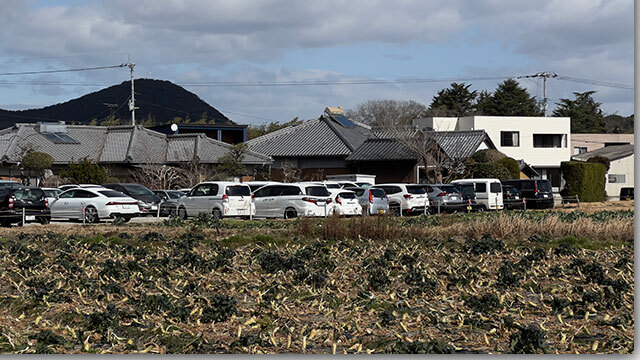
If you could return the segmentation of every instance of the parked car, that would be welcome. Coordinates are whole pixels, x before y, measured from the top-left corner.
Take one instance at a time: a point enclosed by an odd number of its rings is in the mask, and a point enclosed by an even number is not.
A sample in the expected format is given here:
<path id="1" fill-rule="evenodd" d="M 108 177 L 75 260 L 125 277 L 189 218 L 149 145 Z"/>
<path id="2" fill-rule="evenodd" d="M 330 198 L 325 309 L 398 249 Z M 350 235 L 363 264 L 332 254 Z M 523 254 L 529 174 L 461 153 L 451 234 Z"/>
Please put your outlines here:
<path id="1" fill-rule="evenodd" d="M 634 200 L 634 188 L 632 187 L 622 187 L 620 191 L 620 200 Z"/>
<path id="2" fill-rule="evenodd" d="M 315 183 L 284 183 L 280 184 L 267 185 L 256 190 L 253 194 L 256 212 L 256 217 L 276 217 L 293 218 L 301 216 L 308 217 L 320 217 L 332 214 L 330 205 L 332 201 L 331 195 L 327 188 L 323 185 Z"/>
<path id="3" fill-rule="evenodd" d="M 178 200 L 178 216 L 184 218 L 193 217 L 203 212 L 212 214 L 214 218 L 219 219 L 225 217 L 250 217 L 250 215 L 255 214 L 250 187 L 244 183 L 226 182 L 204 182 L 197 185 L 186 196 L 182 197 Z"/>
<path id="4" fill-rule="evenodd" d="M 89 223 L 97 223 L 102 219 L 113 218 L 121 218 L 126 221 L 140 214 L 139 201 L 120 192 L 105 188 L 73 188 L 59 194 L 54 202 L 50 204 L 51 214 L 51 218 L 61 218 L 77 220 L 85 220 Z"/>
<path id="5" fill-rule="evenodd" d="M 339 181 L 338 183 L 342 188 L 351 187 L 357 187 L 357 185 L 355 183 L 343 181 Z"/>
<path id="6" fill-rule="evenodd" d="M 510 185 L 515 187 L 526 200 L 526 208 L 554 208 L 554 201 L 551 184 L 550 184 L 549 180 L 543 179 L 518 179 L 516 180 L 506 180 L 502 182 L 505 185 Z"/>
<path id="7" fill-rule="evenodd" d="M 160 216 L 169 216 L 177 214 L 177 209 L 178 199 L 187 195 L 181 191 L 175 190 L 153 190 L 153 193 L 161 198 L 160 209 Z"/>
<path id="8" fill-rule="evenodd" d="M 11 180 L 0 180 L 0 189 L 3 188 L 15 188 L 23 186 L 20 182 L 15 181 Z"/>
<path id="9" fill-rule="evenodd" d="M 0 224 L 5 227 L 11 226 L 11 224 L 16 224 L 23 225 L 23 210 L 24 208 L 25 222 L 38 222 L 42 224 L 47 224 L 50 220 L 50 211 L 48 201 L 43 190 L 37 187 L 20 186 L 22 187 L 7 187 L 0 189 Z"/>
<path id="10" fill-rule="evenodd" d="M 475 196 L 475 188 L 474 184 L 462 184 L 456 183 L 458 184 L 452 184 L 458 191 L 461 195 L 463 200 L 465 203 L 465 210 L 470 211 L 475 211 L 478 207 L 477 202 Z"/>
<path id="11" fill-rule="evenodd" d="M 479 211 L 494 210 L 502 210 L 504 207 L 502 189 L 502 185 L 500 180 L 491 178 L 480 178 L 476 179 L 464 179 L 452 181 L 453 184 L 474 184 L 475 199 L 477 203 L 477 208 Z"/>
<path id="12" fill-rule="evenodd" d="M 459 189 L 454 185 L 450 184 L 416 184 L 422 187 L 426 192 L 429 199 L 429 204 L 431 209 L 431 213 L 443 212 L 466 211 L 470 211 L 468 201 L 463 199 L 463 196 Z"/>
<path id="13" fill-rule="evenodd" d="M 369 187 L 375 186 L 373 184 L 366 182 L 357 182 L 354 184 L 358 187 L 367 188 L 371 188 Z"/>
<path id="14" fill-rule="evenodd" d="M 505 209 L 524 209 L 525 207 L 524 199 L 521 196 L 520 192 L 514 186 L 508 185 L 502 185 L 503 195 L 503 201 Z"/>
<path id="15" fill-rule="evenodd" d="M 357 197 L 355 192 L 350 190 L 342 189 L 337 195 L 333 197 L 333 209 L 332 214 L 336 213 L 341 216 L 359 216 L 363 214 L 363 209 Z"/>
<path id="16" fill-rule="evenodd" d="M 73 188 L 77 188 L 80 186 L 76 184 L 65 184 L 67 185 L 62 185 L 58 186 L 58 189 L 62 190 L 60 191 L 65 191 Z"/>
<path id="17" fill-rule="evenodd" d="M 61 189 L 57 188 L 42 188 L 42 189 L 44 192 L 49 204 L 51 204 L 55 199 L 62 191 Z"/>
<path id="18" fill-rule="evenodd" d="M 156 195 L 149 189 L 143 185 L 130 183 L 114 183 L 110 184 L 105 184 L 103 187 L 114 190 L 139 201 L 139 210 L 142 215 L 152 216 L 157 214 L 158 206 L 161 200 L 161 198 Z"/>
<path id="19" fill-rule="evenodd" d="M 372 215 L 380 215 L 389 213 L 389 201 L 384 190 L 378 188 L 368 187 L 370 188 L 358 187 L 346 187 L 345 190 L 350 190 L 354 192 L 359 201 L 359 202 L 363 209 L 363 214 Z"/>
<path id="20" fill-rule="evenodd" d="M 276 184 L 280 184 L 280 182 L 270 181 L 251 181 L 247 182 L 243 182 L 243 184 L 245 184 L 249 186 L 251 190 L 251 192 L 253 192 L 259 188 L 267 185 Z"/>
<path id="21" fill-rule="evenodd" d="M 389 206 L 392 213 L 399 215 L 400 213 L 408 215 L 414 214 L 418 215 L 429 211 L 429 201 L 425 191 L 421 186 L 399 183 L 392 183 L 390 184 L 383 184 L 375 185 L 374 188 L 378 188 L 384 190 L 389 200 Z"/>

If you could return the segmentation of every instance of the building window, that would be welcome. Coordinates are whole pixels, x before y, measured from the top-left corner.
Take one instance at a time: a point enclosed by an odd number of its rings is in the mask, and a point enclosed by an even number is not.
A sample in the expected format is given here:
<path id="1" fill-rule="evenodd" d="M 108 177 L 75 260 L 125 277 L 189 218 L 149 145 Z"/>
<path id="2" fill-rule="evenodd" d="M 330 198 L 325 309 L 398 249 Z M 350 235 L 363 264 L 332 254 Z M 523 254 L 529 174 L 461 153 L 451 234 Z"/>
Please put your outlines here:
<path id="1" fill-rule="evenodd" d="M 587 147 L 574 147 L 573 150 L 573 154 L 576 155 L 577 155 L 588 152 L 587 151 Z"/>
<path id="2" fill-rule="evenodd" d="M 519 145 L 519 131 L 501 131 L 501 146 L 504 147 L 518 147 Z"/>
<path id="3" fill-rule="evenodd" d="M 608 177 L 608 182 L 611 183 L 626 183 L 626 176 L 623 174 L 609 174 Z"/>
<path id="4" fill-rule="evenodd" d="M 566 141 L 566 134 L 533 134 L 533 148 L 559 148 L 567 146 Z"/>

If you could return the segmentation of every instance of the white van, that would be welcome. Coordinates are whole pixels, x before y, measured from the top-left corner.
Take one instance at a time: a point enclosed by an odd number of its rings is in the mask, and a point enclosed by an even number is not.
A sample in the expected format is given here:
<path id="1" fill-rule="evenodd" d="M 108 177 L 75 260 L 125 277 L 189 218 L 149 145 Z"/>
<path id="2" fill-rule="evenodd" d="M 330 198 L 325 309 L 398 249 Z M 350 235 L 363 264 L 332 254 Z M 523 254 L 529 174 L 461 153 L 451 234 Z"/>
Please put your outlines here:
<path id="1" fill-rule="evenodd" d="M 292 218 L 305 216 L 308 217 L 321 217 L 331 215 L 333 211 L 330 205 L 332 203 L 331 194 L 324 185 L 313 183 L 284 183 L 280 184 L 273 184 L 264 186 L 258 189 L 253 193 L 256 217 L 277 217 Z"/>
<path id="2" fill-rule="evenodd" d="M 465 179 L 452 181 L 452 184 L 473 184 L 475 188 L 475 197 L 477 204 L 479 210 L 501 210 L 504 208 L 503 199 L 502 185 L 499 179 L 491 178 L 485 178 L 483 179 Z"/>
<path id="3" fill-rule="evenodd" d="M 249 218 L 251 213 L 255 214 L 255 208 L 252 203 L 252 197 L 250 187 L 246 184 L 231 182 L 204 182 L 194 186 L 187 195 L 180 198 L 177 205 L 178 216 L 184 218 L 193 217 L 203 212 L 211 213 L 213 217 L 218 219 L 224 217 L 244 217 Z"/>

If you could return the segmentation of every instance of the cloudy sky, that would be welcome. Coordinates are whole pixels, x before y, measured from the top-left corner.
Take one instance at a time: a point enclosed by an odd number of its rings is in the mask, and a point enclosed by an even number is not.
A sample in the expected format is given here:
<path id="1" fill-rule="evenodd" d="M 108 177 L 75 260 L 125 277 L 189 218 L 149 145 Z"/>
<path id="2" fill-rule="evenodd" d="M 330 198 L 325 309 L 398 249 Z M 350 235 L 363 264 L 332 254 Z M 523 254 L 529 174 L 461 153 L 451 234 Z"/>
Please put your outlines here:
<path id="1" fill-rule="evenodd" d="M 238 123 L 260 124 L 269 121 L 287 121 L 296 116 L 306 119 L 318 116 L 326 106 L 352 107 L 369 99 L 412 99 L 428 105 L 436 91 L 447 86 L 447 82 L 407 83 L 389 83 L 374 85 L 300 85 L 299 82 L 360 80 L 500 78 L 549 71 L 565 76 L 633 85 L 633 0 L 418 0 L 374 1 L 340 0 L 304 1 L 184 0 L 40 1 L 0 0 L 0 73 L 112 65 L 127 62 L 128 55 L 135 64 L 136 77 L 164 79 L 181 84 Z M 40 107 L 65 101 L 128 79 L 126 68 L 89 72 L 22 76 L 0 76 L 0 108 L 17 109 Z M 604 112 L 628 115 L 633 112 L 633 91 L 552 79 L 548 81 L 548 95 L 552 104 L 576 91 L 597 90 L 596 99 L 603 103 Z M 520 83 L 534 95 L 542 97 L 542 81 L 522 79 Z M 500 80 L 472 80 L 473 88 L 493 90 Z M 240 84 L 262 82 L 281 83 L 277 86 L 209 86 L 221 82 Z M 294 86 L 283 86 L 287 81 L 299 84 Z M 33 80 L 47 85 L 33 85 Z"/>

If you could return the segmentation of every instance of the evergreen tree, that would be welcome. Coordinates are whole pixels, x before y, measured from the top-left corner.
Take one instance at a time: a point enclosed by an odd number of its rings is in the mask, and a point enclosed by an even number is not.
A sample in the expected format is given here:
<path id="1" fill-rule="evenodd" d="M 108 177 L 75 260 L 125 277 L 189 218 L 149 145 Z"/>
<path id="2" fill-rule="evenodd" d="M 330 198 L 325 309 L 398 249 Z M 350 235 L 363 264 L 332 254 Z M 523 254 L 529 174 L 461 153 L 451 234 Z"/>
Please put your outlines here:
<path id="1" fill-rule="evenodd" d="M 600 107 L 601 103 L 595 101 L 592 96 L 597 91 L 588 91 L 583 93 L 573 92 L 576 100 L 566 99 L 560 99 L 560 102 L 556 103 L 557 107 L 553 112 L 554 116 L 571 118 L 571 133 L 605 133 L 605 123 L 603 113 Z"/>
<path id="2" fill-rule="evenodd" d="M 539 107 L 536 99 L 529 94 L 526 89 L 522 88 L 516 80 L 512 79 L 508 79 L 499 84 L 497 89 L 491 96 L 483 98 L 481 108 L 483 115 L 496 116 L 543 116 L 543 113 Z"/>
<path id="3" fill-rule="evenodd" d="M 449 88 L 440 90 L 436 96 L 435 95 L 429 108 L 430 112 L 435 115 L 454 116 L 465 116 L 472 115 L 475 111 L 475 100 L 477 96 L 477 91 L 470 91 L 469 89 L 472 84 L 458 83 L 453 82 Z"/>

